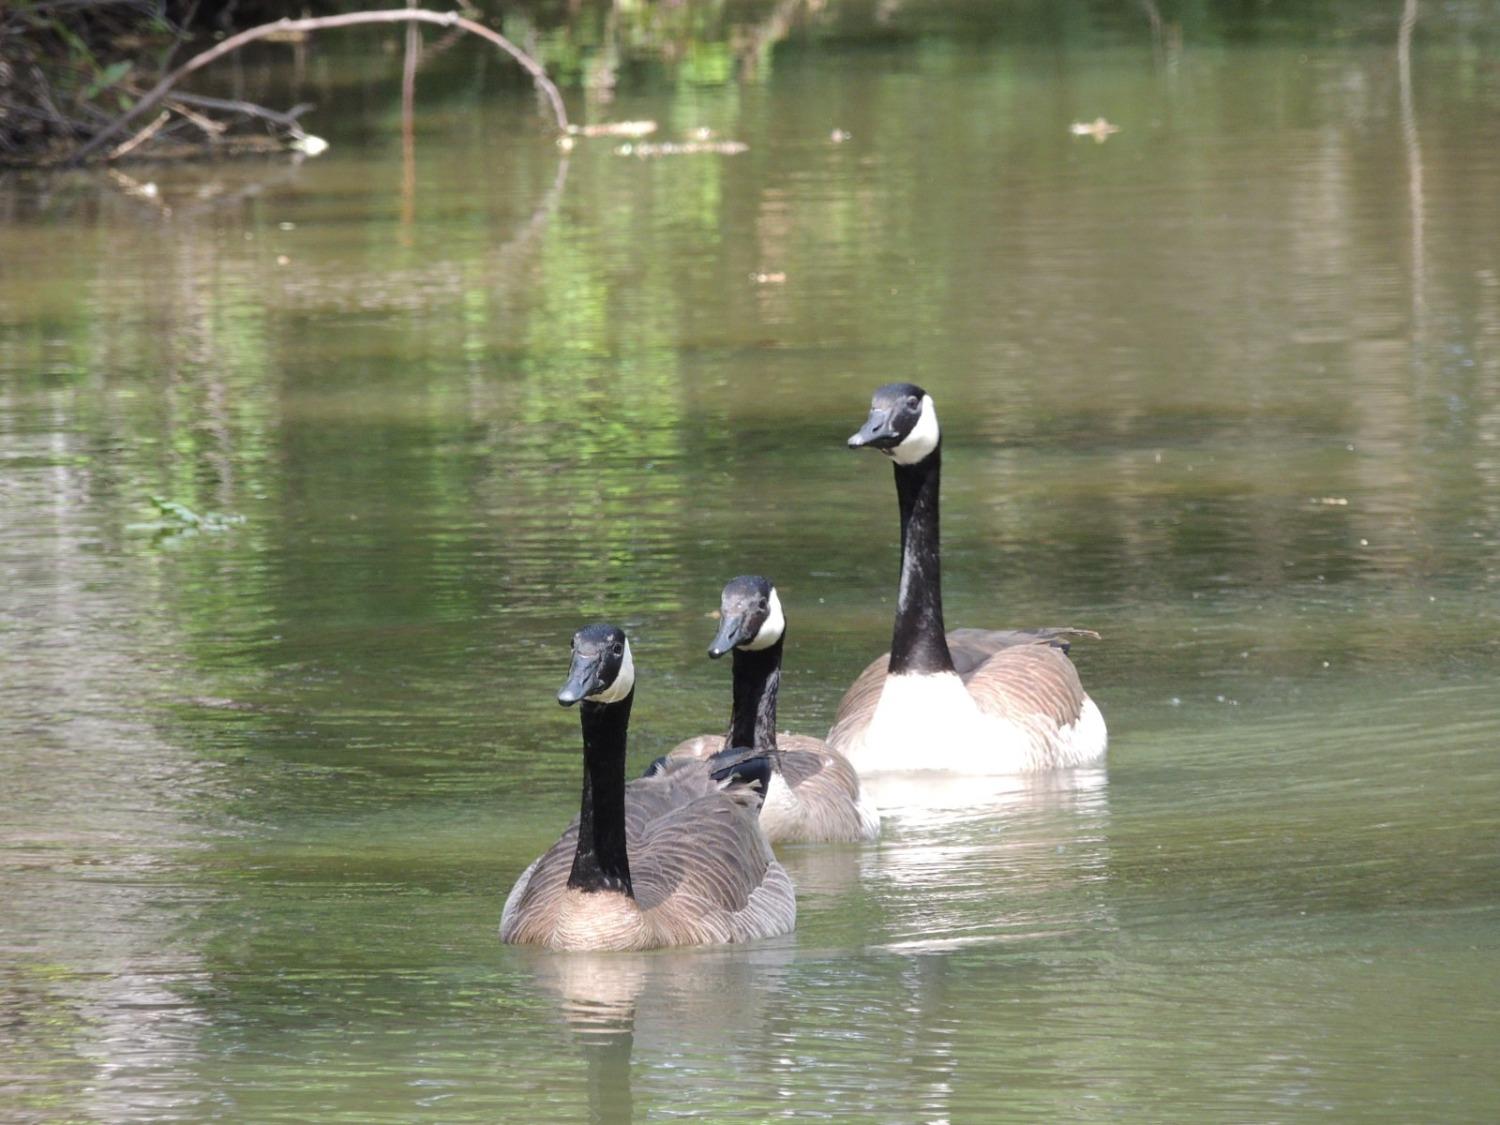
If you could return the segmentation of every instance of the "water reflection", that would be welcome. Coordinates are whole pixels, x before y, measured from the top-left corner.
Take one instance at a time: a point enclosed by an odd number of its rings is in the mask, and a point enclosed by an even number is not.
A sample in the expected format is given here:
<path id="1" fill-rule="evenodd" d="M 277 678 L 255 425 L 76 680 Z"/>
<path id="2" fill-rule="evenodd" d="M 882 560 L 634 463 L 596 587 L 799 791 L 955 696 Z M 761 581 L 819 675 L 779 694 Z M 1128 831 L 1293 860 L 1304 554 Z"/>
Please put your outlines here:
<path id="1" fill-rule="evenodd" d="M 529 950 L 518 956 L 540 988 L 554 996 L 558 1013 L 580 1039 L 608 1038 L 625 1032 L 643 1046 L 671 1049 L 687 1038 L 702 1050 L 732 1052 L 738 1042 L 753 1040 L 778 992 L 785 988 L 786 971 L 796 952 L 791 939 L 759 943 L 744 949 L 710 949 L 654 954 L 572 954 L 557 956 Z M 733 1004 L 724 1003 L 727 996 L 736 997 Z"/>
<path id="2" fill-rule="evenodd" d="M 673 951 L 651 954 L 570 954 L 558 956 L 527 949 L 516 954 L 572 1031 L 588 1069 L 591 1119 L 603 1122 L 632 1120 L 631 1062 L 637 1054 L 654 1067 L 684 1066 L 684 1045 L 691 1045 L 686 1057 L 711 1059 L 735 1073 L 754 1069 L 752 1057 L 764 1042 L 768 1013 L 786 1003 L 787 971 L 796 953 L 791 939 L 756 944 L 754 948 Z"/>
<path id="3" fill-rule="evenodd" d="M 1040 934 L 1059 937 L 1113 928 L 1105 903 L 1110 831 L 1105 770 L 1089 769 L 1050 775 L 959 779 L 918 774 L 882 775 L 872 779 L 872 791 L 887 821 L 879 848 L 870 849 L 862 861 L 861 881 L 888 903 L 881 947 L 908 952 L 932 952 L 1017 938 L 1033 942 Z"/>
<path id="4" fill-rule="evenodd" d="M 163 675 L 183 667 L 183 640 L 174 630 L 143 635 L 119 610 L 121 599 L 157 600 L 164 594 L 154 574 L 122 573 L 101 558 L 97 545 L 107 533 L 85 501 L 91 483 L 80 466 L 82 445 L 71 434 L 46 432 L 17 440 L 11 451 L 39 459 L 46 468 L 11 475 L 0 498 L 8 509 L 44 516 L 47 534 L 18 536 L 8 523 L 0 611 L 6 630 L 0 708 L 7 781 L 0 818 L 0 895 L 7 962 L 0 974 L 0 1014 L 11 1029 L 4 1053 L 10 1073 L 34 1074 L 15 1106 L 41 1112 L 65 1090 L 79 1095 L 70 1105 L 93 1116 L 150 1115 L 180 1104 L 180 1090 L 171 1082 L 135 1086 L 133 1076 L 172 1074 L 194 1061 L 205 1016 L 176 986 L 202 972 L 202 954 L 177 928 L 207 902 L 183 883 L 195 857 L 222 828 L 214 816 L 224 800 L 223 776 L 161 733 L 141 709 L 156 706 L 164 692 Z"/>
<path id="5" fill-rule="evenodd" d="M 1418 0 L 1404 0 L 1397 43 L 1397 61 L 1400 92 L 1401 126 L 1408 170 L 1408 187 L 1410 214 L 1412 315 L 1413 323 L 1412 337 L 1414 349 L 1420 353 L 1426 344 L 1425 279 L 1425 229 L 1423 175 L 1421 148 L 1413 102 L 1411 62 L 1411 42 L 1418 15 Z"/>

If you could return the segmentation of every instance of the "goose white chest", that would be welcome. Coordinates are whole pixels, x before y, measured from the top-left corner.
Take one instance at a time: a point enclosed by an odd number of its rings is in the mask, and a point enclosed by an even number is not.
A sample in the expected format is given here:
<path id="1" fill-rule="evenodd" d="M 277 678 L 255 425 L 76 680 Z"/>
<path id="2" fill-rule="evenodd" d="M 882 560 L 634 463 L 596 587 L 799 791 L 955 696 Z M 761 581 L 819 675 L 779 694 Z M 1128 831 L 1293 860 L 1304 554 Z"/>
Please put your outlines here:
<path id="1" fill-rule="evenodd" d="M 1024 769 L 1031 754 L 1029 733 L 1014 723 L 983 715 L 956 673 L 888 675 L 872 718 L 847 754 L 860 773 L 936 770 L 976 773 L 1004 773 Z"/>

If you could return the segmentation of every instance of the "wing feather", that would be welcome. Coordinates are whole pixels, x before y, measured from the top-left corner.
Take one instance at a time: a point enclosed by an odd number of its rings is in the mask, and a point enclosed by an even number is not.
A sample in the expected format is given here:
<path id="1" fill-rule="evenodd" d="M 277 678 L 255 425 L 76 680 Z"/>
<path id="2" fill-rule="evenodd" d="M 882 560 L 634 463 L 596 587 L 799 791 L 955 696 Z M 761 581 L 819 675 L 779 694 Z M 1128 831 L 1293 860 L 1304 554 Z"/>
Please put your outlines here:
<path id="1" fill-rule="evenodd" d="M 730 790 L 693 801 L 650 823 L 631 862 L 636 897 L 654 928 L 673 937 L 672 943 L 740 941 L 788 932 L 795 923 L 795 901 L 790 881 L 774 858 L 756 820 L 756 795 L 746 790 Z"/>
<path id="2" fill-rule="evenodd" d="M 784 812 L 771 801 L 762 815 L 762 824 L 772 841 L 805 842 L 854 842 L 873 838 L 878 833 L 879 814 L 863 794 L 858 775 L 850 761 L 819 740 L 806 736 L 778 736 L 780 771 L 790 793 L 792 807 Z"/>
<path id="3" fill-rule="evenodd" d="M 878 833 L 879 815 L 872 804 L 863 799 L 857 772 L 847 760 L 820 739 L 781 732 L 777 736 L 776 769 L 786 787 L 786 794 L 769 794 L 759 822 L 769 842 L 854 842 L 873 838 Z M 701 735 L 678 744 L 666 757 L 667 762 L 700 760 L 718 751 L 725 740 L 719 736 Z"/>
<path id="4" fill-rule="evenodd" d="M 507 900 L 502 916 L 500 936 L 504 942 L 527 944 L 544 942 L 556 930 L 577 843 L 578 824 L 575 818 L 555 844 L 529 866 L 519 879 Z"/>
<path id="5" fill-rule="evenodd" d="M 961 678 L 982 712 L 1034 729 L 1051 737 L 1061 728 L 1075 724 L 1081 715 L 1086 696 L 1076 669 L 1069 658 L 1059 649 L 1035 644 L 1002 649 Z"/>
<path id="6" fill-rule="evenodd" d="M 667 753 L 666 758 L 706 758 L 725 748 L 727 740 L 724 735 L 703 734 L 683 741 Z"/>
<path id="7" fill-rule="evenodd" d="M 1009 630 L 985 630 L 973 628 L 958 628 L 947 633 L 946 638 L 956 671 L 962 676 L 972 671 L 989 658 L 1004 649 L 1021 646 L 1049 646 L 1069 653 L 1073 637 L 1086 637 L 1099 640 L 1099 634 L 1090 630 L 1068 627 L 1041 627 L 1036 628 Z"/>
<path id="8" fill-rule="evenodd" d="M 874 659 L 854 681 L 841 700 L 827 738 L 828 744 L 837 750 L 842 750 L 852 742 L 869 722 L 874 713 L 884 686 L 889 662 L 889 652 Z"/>
<path id="9" fill-rule="evenodd" d="M 626 786 L 626 841 L 635 898 L 662 945 L 718 943 L 787 932 L 795 922 L 795 903 L 789 880 L 773 857 L 755 818 L 762 796 L 754 787 L 735 782 L 721 788 L 704 763 L 688 760 L 652 776 L 631 781 Z M 555 844 L 524 871 L 508 897 L 502 914 L 501 939 L 510 942 L 545 944 L 558 925 L 577 844 L 578 824 L 576 816 Z"/>

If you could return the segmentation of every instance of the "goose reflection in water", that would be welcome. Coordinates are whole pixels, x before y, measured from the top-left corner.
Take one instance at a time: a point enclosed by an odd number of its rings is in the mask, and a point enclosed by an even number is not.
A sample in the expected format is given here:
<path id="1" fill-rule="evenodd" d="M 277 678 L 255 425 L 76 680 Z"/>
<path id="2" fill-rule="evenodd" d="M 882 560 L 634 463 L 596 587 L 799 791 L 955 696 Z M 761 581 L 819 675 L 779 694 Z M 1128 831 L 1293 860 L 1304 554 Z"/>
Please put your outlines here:
<path id="1" fill-rule="evenodd" d="M 513 952 L 572 1033 L 588 1070 L 591 1121 L 630 1122 L 634 1107 L 632 1061 L 670 1060 L 675 1068 L 692 1066 L 688 1054 L 749 1074 L 761 1069 L 770 1049 L 768 1019 L 788 1006 L 787 974 L 797 952 L 792 938 L 766 940 L 751 947 L 671 949 L 640 953 L 560 953 L 519 946 Z"/>
<path id="2" fill-rule="evenodd" d="M 932 773 L 879 775 L 871 780 L 887 826 L 881 848 L 863 851 L 858 877 L 886 908 L 881 947 L 906 951 L 934 950 L 1060 934 L 1112 924 L 1104 892 L 1109 853 L 1109 812 L 1106 770 L 1091 768 L 1030 775 L 962 777 Z"/>

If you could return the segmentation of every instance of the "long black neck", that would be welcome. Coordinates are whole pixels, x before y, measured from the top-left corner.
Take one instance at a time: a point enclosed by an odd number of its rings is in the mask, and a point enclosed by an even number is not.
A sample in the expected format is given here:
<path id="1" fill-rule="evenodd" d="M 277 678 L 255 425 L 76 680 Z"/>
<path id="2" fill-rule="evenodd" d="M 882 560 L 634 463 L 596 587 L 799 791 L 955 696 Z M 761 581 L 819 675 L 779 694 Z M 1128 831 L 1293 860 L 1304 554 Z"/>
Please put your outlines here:
<path id="1" fill-rule="evenodd" d="M 777 749 L 775 731 L 778 690 L 785 637 L 784 631 L 782 636 L 766 648 L 754 651 L 737 648 L 733 651 L 733 705 L 725 749 L 752 748 L 756 751 L 773 755 Z"/>
<path id="2" fill-rule="evenodd" d="M 628 721 L 634 692 L 618 703 L 581 702 L 580 714 L 584 745 L 584 774 L 578 830 L 578 842 L 567 886 L 587 892 L 618 891 L 633 896 L 626 844 L 625 807 L 625 762 Z"/>
<path id="3" fill-rule="evenodd" d="M 900 510 L 902 551 L 901 572 L 889 667 L 890 673 L 927 674 L 953 671 L 954 667 L 946 642 L 942 607 L 939 538 L 939 496 L 941 453 L 940 444 L 924 459 L 912 465 L 895 464 L 894 472 Z"/>

